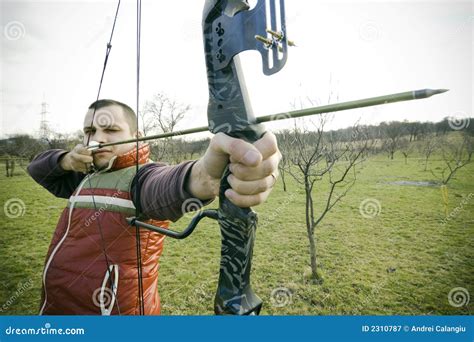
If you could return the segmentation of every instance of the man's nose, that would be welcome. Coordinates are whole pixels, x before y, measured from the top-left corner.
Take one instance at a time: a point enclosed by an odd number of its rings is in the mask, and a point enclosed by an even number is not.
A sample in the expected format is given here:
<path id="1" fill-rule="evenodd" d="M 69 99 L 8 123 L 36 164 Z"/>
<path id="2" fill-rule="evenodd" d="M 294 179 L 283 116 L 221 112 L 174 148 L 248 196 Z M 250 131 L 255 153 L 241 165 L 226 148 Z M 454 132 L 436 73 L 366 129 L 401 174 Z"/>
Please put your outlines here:
<path id="1" fill-rule="evenodd" d="M 90 137 L 90 140 L 92 140 L 96 141 L 100 143 L 105 143 L 106 141 L 106 134 L 100 129 L 98 129 L 92 133 Z"/>

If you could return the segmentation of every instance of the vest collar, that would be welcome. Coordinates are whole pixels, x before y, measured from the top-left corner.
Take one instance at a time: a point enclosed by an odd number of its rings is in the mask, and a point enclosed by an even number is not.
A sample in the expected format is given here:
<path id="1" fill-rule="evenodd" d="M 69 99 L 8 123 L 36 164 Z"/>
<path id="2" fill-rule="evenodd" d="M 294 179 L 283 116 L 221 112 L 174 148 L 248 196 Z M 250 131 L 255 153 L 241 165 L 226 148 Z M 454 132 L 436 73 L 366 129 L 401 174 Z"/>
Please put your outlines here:
<path id="1" fill-rule="evenodd" d="M 137 150 L 135 146 L 134 148 L 124 154 L 119 156 L 115 156 L 110 159 L 108 166 L 100 171 L 100 173 L 111 171 L 115 171 L 121 169 L 136 165 L 137 155 Z M 139 165 L 147 163 L 149 161 L 150 149 L 149 144 L 141 144 L 138 149 L 138 163 Z"/>

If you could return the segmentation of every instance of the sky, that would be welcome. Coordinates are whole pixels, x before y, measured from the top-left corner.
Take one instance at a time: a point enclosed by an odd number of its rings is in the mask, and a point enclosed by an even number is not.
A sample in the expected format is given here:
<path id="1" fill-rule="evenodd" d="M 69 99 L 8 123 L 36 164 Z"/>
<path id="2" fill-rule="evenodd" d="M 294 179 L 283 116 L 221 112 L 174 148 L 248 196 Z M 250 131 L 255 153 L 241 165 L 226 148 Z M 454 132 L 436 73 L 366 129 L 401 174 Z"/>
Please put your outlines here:
<path id="1" fill-rule="evenodd" d="M 425 88 L 448 88 L 450 92 L 427 99 L 336 113 L 329 127 L 333 129 L 351 126 L 358 121 L 363 124 L 375 124 L 385 121 L 403 120 L 416 121 L 438 121 L 447 116 L 459 118 L 472 117 L 473 99 L 473 53 L 474 1 L 335 1 L 291 0 L 286 3 L 288 37 L 298 45 L 290 49 L 286 66 L 277 75 L 263 76 L 260 55 L 254 51 L 241 53 L 241 59 L 252 106 L 257 116 L 283 112 L 294 109 Z M 35 134 L 39 132 L 41 103 L 48 103 L 47 123 L 57 132 L 70 133 L 80 130 L 89 104 L 95 100 L 106 49 L 117 1 L 1 1 L 1 85 L 0 139 L 19 133 Z M 178 128 L 182 129 L 207 125 L 207 109 L 208 93 L 202 41 L 201 20 L 204 0 L 161 1 L 142 0 L 141 77 L 140 96 L 143 103 L 157 93 L 162 93 L 192 108 Z M 100 98 L 112 98 L 136 107 L 136 61 L 135 0 L 122 0 L 110 56 Z M 268 123 L 269 130 L 288 127 L 289 121 Z"/>

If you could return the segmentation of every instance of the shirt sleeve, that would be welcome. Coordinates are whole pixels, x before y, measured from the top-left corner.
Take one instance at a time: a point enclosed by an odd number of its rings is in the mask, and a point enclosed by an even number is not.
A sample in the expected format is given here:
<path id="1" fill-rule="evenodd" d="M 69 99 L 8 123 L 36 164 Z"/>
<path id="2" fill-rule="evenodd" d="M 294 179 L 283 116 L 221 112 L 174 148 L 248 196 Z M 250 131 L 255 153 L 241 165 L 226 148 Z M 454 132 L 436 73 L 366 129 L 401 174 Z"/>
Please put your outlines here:
<path id="1" fill-rule="evenodd" d="M 140 169 L 132 184 L 131 191 L 132 198 L 135 205 L 139 202 L 139 211 L 142 216 L 153 219 L 162 220 L 170 220 L 174 222 L 184 215 L 185 211 L 183 207 L 185 201 L 194 198 L 186 189 L 186 183 L 192 167 L 196 161 L 186 161 L 177 165 L 171 166 L 161 163 L 153 163 L 145 166 Z M 137 180 L 139 180 L 139 200 L 137 202 Z M 212 200 L 200 201 L 204 206 L 212 202 Z"/>
<path id="2" fill-rule="evenodd" d="M 69 198 L 86 175 L 82 174 L 82 173 L 63 170 L 59 164 L 61 159 L 68 151 L 55 149 L 57 150 L 49 150 L 38 154 L 28 166 L 27 170 L 29 174 L 35 181 L 46 189 L 56 197 L 65 198 Z"/>

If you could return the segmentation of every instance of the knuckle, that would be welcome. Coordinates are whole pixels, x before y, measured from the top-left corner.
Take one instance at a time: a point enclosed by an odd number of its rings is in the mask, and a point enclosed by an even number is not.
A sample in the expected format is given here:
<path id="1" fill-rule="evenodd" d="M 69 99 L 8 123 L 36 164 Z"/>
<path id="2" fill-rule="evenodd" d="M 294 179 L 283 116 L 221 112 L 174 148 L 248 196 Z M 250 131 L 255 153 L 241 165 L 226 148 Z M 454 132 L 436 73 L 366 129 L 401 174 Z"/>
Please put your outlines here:
<path id="1" fill-rule="evenodd" d="M 273 165 L 270 163 L 268 162 L 263 164 L 263 171 L 264 175 L 271 175 L 274 171 Z"/>
<path id="2" fill-rule="evenodd" d="M 274 186 L 274 185 L 276 182 L 272 176 L 271 175 L 267 177 L 266 178 L 266 182 L 267 186 L 265 190 L 269 189 Z"/>
<path id="3" fill-rule="evenodd" d="M 241 141 L 237 139 L 232 139 L 229 144 L 229 151 L 231 154 L 235 154 L 238 151 L 241 144 Z"/>
<path id="4" fill-rule="evenodd" d="M 262 203 L 262 199 L 263 193 L 259 193 L 253 196 L 251 202 L 252 200 L 252 205 L 257 205 Z"/>
<path id="5" fill-rule="evenodd" d="M 268 188 L 272 185 L 271 180 L 269 182 L 266 178 L 265 180 L 263 180 L 257 188 L 257 194 L 263 193 L 263 192 L 267 191 Z M 272 178 L 271 176 L 270 178 Z"/>
<path id="6" fill-rule="evenodd" d="M 235 189 L 238 185 L 238 181 L 236 177 L 232 174 L 227 177 L 228 184 L 229 183 L 231 187 L 231 188 L 235 190 Z"/>

